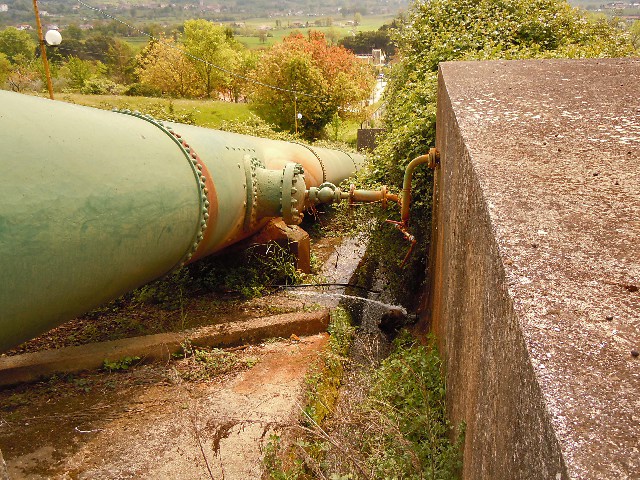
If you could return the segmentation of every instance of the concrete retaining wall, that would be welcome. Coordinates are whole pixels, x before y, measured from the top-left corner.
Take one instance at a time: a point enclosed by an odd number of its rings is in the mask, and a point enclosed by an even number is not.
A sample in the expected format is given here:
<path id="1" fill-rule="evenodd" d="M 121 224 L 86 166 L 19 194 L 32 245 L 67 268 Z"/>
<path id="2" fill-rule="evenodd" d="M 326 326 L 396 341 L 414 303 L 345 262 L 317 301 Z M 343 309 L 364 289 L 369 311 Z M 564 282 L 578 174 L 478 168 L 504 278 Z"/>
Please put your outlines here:
<path id="1" fill-rule="evenodd" d="M 454 423 L 467 422 L 464 456 L 464 479 L 489 479 L 640 478 L 640 359 L 634 356 L 640 348 L 640 184 L 640 61 L 636 60 L 464 62 L 442 64 L 439 79 L 437 145 L 442 158 L 436 176 L 428 309 L 423 318 L 438 336 L 445 361 L 450 416 Z"/>

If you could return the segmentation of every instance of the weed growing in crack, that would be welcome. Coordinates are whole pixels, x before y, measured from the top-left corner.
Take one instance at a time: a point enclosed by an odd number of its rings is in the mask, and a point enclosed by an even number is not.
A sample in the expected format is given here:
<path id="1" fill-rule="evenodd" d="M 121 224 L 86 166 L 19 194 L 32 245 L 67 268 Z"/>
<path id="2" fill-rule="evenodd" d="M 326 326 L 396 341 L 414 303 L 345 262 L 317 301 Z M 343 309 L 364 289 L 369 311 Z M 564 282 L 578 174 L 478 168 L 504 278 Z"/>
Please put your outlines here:
<path id="1" fill-rule="evenodd" d="M 104 359 L 103 364 L 103 370 L 111 372 L 116 371 L 123 371 L 128 369 L 135 364 L 140 362 L 141 357 L 137 356 L 127 356 L 118 360 L 114 360 Z"/>
<path id="2" fill-rule="evenodd" d="M 353 337 L 355 329 L 351 324 L 351 319 L 347 311 L 341 308 L 337 308 L 331 312 L 331 319 L 328 329 L 330 336 L 327 348 L 323 353 L 317 364 L 311 370 L 306 379 L 307 391 L 307 402 L 303 410 L 309 426 L 321 423 L 326 416 L 330 413 L 337 398 L 344 369 L 344 364 L 347 360 L 347 356 Z"/>
<path id="3" fill-rule="evenodd" d="M 189 340 L 181 343 L 182 351 L 173 355 L 177 362 L 175 366 L 175 371 L 181 379 L 189 381 L 206 381 L 232 372 L 236 372 L 250 368 L 256 365 L 258 361 L 257 357 L 248 356 L 244 357 L 232 352 L 217 348 L 202 348 L 193 346 Z"/>

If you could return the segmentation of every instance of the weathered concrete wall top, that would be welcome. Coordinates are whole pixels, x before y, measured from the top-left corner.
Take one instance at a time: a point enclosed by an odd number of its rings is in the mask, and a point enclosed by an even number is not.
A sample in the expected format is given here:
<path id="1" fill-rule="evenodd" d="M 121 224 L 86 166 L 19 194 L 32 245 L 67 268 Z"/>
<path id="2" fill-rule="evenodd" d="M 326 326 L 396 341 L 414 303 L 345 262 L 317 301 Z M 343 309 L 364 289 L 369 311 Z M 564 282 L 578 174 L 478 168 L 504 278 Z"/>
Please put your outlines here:
<path id="1" fill-rule="evenodd" d="M 612 60 L 560 60 L 445 63 L 441 65 L 437 144 L 443 159 L 437 178 L 431 304 L 434 328 L 440 336 L 447 363 L 452 417 L 468 422 L 465 478 L 502 478 L 511 468 L 512 478 L 640 478 L 640 302 L 640 59 Z"/>

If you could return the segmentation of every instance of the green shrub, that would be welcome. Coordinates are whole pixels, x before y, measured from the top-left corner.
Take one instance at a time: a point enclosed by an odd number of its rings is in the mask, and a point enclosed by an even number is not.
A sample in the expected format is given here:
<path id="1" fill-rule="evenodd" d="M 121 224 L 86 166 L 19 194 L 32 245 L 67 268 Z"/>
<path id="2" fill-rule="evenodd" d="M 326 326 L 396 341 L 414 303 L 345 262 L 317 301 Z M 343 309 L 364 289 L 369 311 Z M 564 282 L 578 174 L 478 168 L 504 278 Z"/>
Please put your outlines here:
<path id="1" fill-rule="evenodd" d="M 162 91 L 155 87 L 147 84 L 141 83 L 133 83 L 128 86 L 124 92 L 124 95 L 131 96 L 156 97 L 162 97 Z"/>
<path id="2" fill-rule="evenodd" d="M 159 280 L 149 283 L 133 292 L 133 299 L 138 302 L 156 304 L 167 310 L 175 310 L 181 308 L 183 299 L 191 295 L 213 292 L 238 295 L 245 298 L 253 298 L 259 296 L 272 289 L 275 285 L 300 283 L 303 274 L 296 269 L 294 256 L 287 250 L 274 242 L 264 246 L 255 246 L 231 255 L 211 256 L 181 268 Z"/>
<path id="3" fill-rule="evenodd" d="M 121 95 L 124 91 L 125 87 L 105 78 L 94 77 L 85 81 L 79 92 L 84 94 L 101 95 Z"/>
<path id="4" fill-rule="evenodd" d="M 434 479 L 457 479 L 461 465 L 460 446 L 463 438 L 462 427 L 458 432 L 458 443 L 452 443 L 450 439 L 451 427 L 446 417 L 445 400 L 445 386 L 442 374 L 441 360 L 433 342 L 428 346 L 419 345 L 406 331 L 395 342 L 393 352 L 375 372 L 374 383 L 364 408 L 370 420 L 371 429 L 362 449 L 367 453 L 367 462 L 377 478 Z"/>

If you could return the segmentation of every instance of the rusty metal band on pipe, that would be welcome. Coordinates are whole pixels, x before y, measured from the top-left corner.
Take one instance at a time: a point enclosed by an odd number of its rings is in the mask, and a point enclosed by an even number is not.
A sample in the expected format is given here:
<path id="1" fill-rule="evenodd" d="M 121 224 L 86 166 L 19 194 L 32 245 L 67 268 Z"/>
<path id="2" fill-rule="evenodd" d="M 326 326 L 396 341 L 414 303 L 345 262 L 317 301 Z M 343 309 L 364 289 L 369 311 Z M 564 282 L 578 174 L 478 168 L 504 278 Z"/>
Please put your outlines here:
<path id="1" fill-rule="evenodd" d="M 199 248 L 201 241 L 210 237 L 212 229 L 208 228 L 214 222 L 218 212 L 217 198 L 214 183 L 209 171 L 199 156 L 182 137 L 182 135 L 176 132 L 170 127 L 165 127 L 164 123 L 155 119 L 151 116 L 142 114 L 136 111 L 124 110 L 113 110 L 142 119 L 155 126 L 172 139 L 183 153 L 193 173 L 200 200 L 199 207 L 199 215 L 192 242 L 188 250 L 172 270 L 179 268 L 192 260 L 196 260 L 203 255 L 202 248 Z"/>

